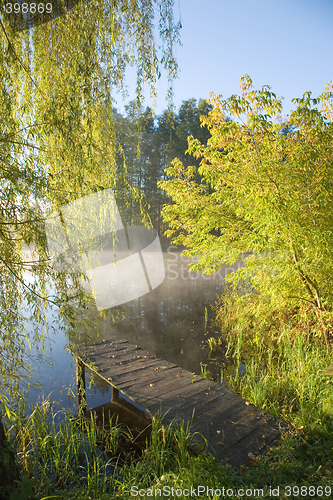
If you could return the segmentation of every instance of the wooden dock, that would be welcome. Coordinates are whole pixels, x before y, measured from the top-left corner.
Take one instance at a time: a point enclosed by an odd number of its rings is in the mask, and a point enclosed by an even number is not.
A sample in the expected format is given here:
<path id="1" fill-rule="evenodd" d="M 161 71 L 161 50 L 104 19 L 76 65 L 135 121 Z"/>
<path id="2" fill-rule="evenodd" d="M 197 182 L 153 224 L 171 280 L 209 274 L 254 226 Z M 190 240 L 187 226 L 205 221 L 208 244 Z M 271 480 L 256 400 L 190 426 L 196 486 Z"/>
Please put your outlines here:
<path id="1" fill-rule="evenodd" d="M 202 435 L 208 443 L 207 450 L 219 461 L 225 461 L 237 467 L 249 460 L 253 454 L 262 453 L 279 440 L 281 428 L 287 425 L 283 422 L 279 421 L 266 412 L 250 404 L 240 397 L 216 383 L 194 374 L 156 356 L 135 345 L 131 345 L 125 340 L 95 342 L 89 346 L 78 346 L 74 354 L 77 360 L 78 404 L 85 396 L 85 366 L 112 386 L 112 401 L 118 401 L 120 391 L 140 405 L 153 416 L 158 412 L 162 413 L 164 423 L 168 424 L 176 419 L 192 422 L 191 430 Z"/>

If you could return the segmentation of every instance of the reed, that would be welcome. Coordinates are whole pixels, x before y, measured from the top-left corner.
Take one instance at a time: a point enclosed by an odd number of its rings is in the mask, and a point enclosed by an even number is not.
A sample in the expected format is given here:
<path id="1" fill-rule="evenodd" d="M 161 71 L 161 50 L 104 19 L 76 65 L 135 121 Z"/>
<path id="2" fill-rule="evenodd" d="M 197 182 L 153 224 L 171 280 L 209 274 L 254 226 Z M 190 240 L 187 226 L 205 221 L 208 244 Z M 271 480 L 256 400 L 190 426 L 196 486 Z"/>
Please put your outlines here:
<path id="1" fill-rule="evenodd" d="M 258 339 L 246 343 L 239 333 L 236 338 L 229 341 L 229 352 L 232 352 L 232 364 L 221 372 L 221 381 L 231 389 L 261 408 L 298 426 L 305 425 L 314 413 L 318 416 L 330 410 L 333 393 L 331 389 L 331 378 L 323 375 L 323 371 L 331 362 L 331 354 L 318 338 L 310 340 L 303 336 L 292 339 L 285 330 L 276 343 L 268 345 Z"/>
<path id="2" fill-rule="evenodd" d="M 147 447 L 139 461 L 123 468 L 122 473 L 122 486 L 118 491 L 119 496 L 126 498 L 131 497 L 131 489 L 134 484 L 144 490 L 151 490 L 146 498 L 160 494 L 157 498 L 163 498 L 163 487 L 165 492 L 188 489 L 204 485 L 214 488 L 218 484 L 229 486 L 240 482 L 234 471 L 217 463 L 213 457 L 205 453 L 195 454 L 191 449 L 196 443 L 196 435 L 191 433 L 191 426 L 190 422 L 179 421 L 175 420 L 167 426 L 163 424 L 161 415 L 154 417 L 151 442 Z M 186 493 L 184 496 L 178 493 L 177 498 L 187 499 Z"/>
<path id="3" fill-rule="evenodd" d="M 22 477 L 21 485 L 13 492 L 12 499 L 43 499 L 52 498 L 92 500 L 109 500 L 113 498 L 132 498 L 133 486 L 150 492 L 197 488 L 200 484 L 215 490 L 220 484 L 227 488 L 264 488 L 265 495 L 269 497 L 269 487 L 304 486 L 311 485 L 317 488 L 329 486 L 333 483 L 332 443 L 333 439 L 333 387 L 331 377 L 323 375 L 323 370 L 332 363 L 331 354 L 316 338 L 310 339 L 305 336 L 292 337 L 285 326 L 276 342 L 264 342 L 261 334 L 243 335 L 239 332 L 229 337 L 228 351 L 232 364 L 222 372 L 221 379 L 224 384 L 247 400 L 289 423 L 290 430 L 282 435 L 280 443 L 271 449 L 266 456 L 251 457 L 240 473 L 225 465 L 219 464 L 201 448 L 202 452 L 197 456 L 192 452 L 196 436 L 192 435 L 190 422 L 175 421 L 169 425 L 164 425 L 160 414 L 153 419 L 151 438 L 140 456 L 129 455 L 128 460 L 120 460 L 119 443 L 123 432 L 117 424 L 109 429 L 105 422 L 98 427 L 93 415 L 88 419 L 76 420 L 70 412 L 54 413 L 49 400 L 27 410 L 22 399 L 14 406 L 3 396 L 1 402 L 2 413 L 11 442 L 16 451 Z M 210 375 L 203 364 L 203 374 Z M 125 437 L 130 442 L 132 438 L 128 433 Z M 186 498 L 180 494 L 176 498 Z"/>
<path id="4" fill-rule="evenodd" d="M 267 333 L 263 335 L 254 332 L 250 335 L 239 330 L 228 335 L 228 351 L 231 361 L 227 367 L 221 371 L 221 382 L 228 388 L 256 406 L 289 423 L 289 431 L 283 434 L 279 445 L 272 448 L 265 457 L 251 457 L 242 475 L 245 484 L 260 487 L 264 485 L 279 486 L 283 489 L 287 485 L 295 486 L 312 485 L 320 490 L 320 486 L 332 484 L 333 472 L 332 444 L 333 440 L 333 385 L 331 376 L 325 376 L 323 372 L 332 362 L 332 354 L 318 337 L 306 335 L 295 336 L 286 325 L 281 328 L 279 338 L 269 340 Z"/>
<path id="5" fill-rule="evenodd" d="M 30 414 L 26 417 L 26 410 L 23 404 L 16 405 L 10 404 L 4 396 L 1 401 L 1 408 L 6 426 L 7 434 L 16 452 L 22 478 L 21 485 L 12 493 L 12 498 L 44 500 L 50 498 L 104 500 L 112 498 L 125 498 L 131 496 L 131 487 L 136 484 L 139 488 L 180 487 L 190 487 L 196 484 L 213 484 L 217 479 L 230 484 L 229 471 L 223 468 L 212 458 L 203 453 L 197 456 L 191 450 L 195 439 L 191 433 L 190 424 L 175 420 L 170 425 L 164 425 L 161 416 L 157 415 L 153 420 L 151 437 L 140 457 L 119 461 L 119 438 L 122 432 L 117 425 L 109 429 L 107 425 L 97 426 L 93 414 L 90 419 L 76 419 L 70 412 L 63 410 L 55 414 L 49 401 L 44 402 L 30 408 Z M 130 432 L 125 437 L 131 441 Z"/>
<path id="6" fill-rule="evenodd" d="M 117 470 L 117 452 L 120 429 L 117 425 L 110 428 L 96 426 L 93 415 L 90 420 L 77 419 L 68 411 L 63 410 L 54 414 L 52 405 L 48 400 L 35 406 L 31 406 L 29 415 L 26 417 L 23 404 L 11 405 L 6 398 L 2 397 L 1 404 L 2 412 L 5 417 L 5 424 L 7 435 L 15 449 L 25 487 L 30 484 L 34 483 L 35 493 L 48 494 L 59 488 L 72 488 L 84 486 L 88 494 L 98 495 L 112 490 L 115 484 L 114 474 Z"/>

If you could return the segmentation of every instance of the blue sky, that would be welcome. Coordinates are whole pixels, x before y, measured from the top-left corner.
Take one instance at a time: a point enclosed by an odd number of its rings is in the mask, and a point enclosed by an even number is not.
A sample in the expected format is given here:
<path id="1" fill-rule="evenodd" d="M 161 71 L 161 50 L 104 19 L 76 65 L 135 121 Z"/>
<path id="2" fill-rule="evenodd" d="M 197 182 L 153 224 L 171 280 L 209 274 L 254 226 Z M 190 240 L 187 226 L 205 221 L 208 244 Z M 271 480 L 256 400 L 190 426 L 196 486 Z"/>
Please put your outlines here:
<path id="1" fill-rule="evenodd" d="M 174 102 L 178 110 L 182 101 L 191 98 L 208 98 L 210 91 L 228 97 L 234 93 L 239 93 L 239 81 L 242 75 L 246 73 L 251 76 L 255 89 L 268 84 L 278 96 L 284 97 L 284 113 L 288 113 L 293 106 L 290 100 L 294 97 L 300 97 L 305 91 L 312 90 L 314 98 L 323 91 L 326 83 L 333 79 L 333 0 L 175 0 L 175 20 L 181 19 L 182 25 L 181 36 L 182 46 L 177 46 L 176 53 L 180 71 L 179 77 L 174 83 Z M 158 96 L 156 112 L 160 113 L 166 107 L 165 100 L 167 85 L 166 73 L 158 85 Z M 134 97 L 133 75 L 129 72 L 128 84 L 131 98 Z M 118 99 L 117 107 L 122 110 L 122 102 Z M 145 104 L 150 105 L 149 93 Z"/>

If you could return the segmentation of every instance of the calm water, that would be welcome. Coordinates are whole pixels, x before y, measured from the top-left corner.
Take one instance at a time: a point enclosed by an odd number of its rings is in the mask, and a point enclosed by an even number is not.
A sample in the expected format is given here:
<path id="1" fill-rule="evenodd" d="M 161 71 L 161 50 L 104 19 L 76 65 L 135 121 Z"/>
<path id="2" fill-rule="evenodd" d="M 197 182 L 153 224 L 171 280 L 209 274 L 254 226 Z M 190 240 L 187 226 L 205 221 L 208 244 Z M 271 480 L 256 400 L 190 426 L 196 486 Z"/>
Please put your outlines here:
<path id="1" fill-rule="evenodd" d="M 206 339 L 212 336 L 218 337 L 219 331 L 213 324 L 214 313 L 210 308 L 222 291 L 226 275 L 243 265 L 242 261 L 237 262 L 232 266 L 225 266 L 213 275 L 204 275 L 200 272 L 190 272 L 188 267 L 189 261 L 188 257 L 182 256 L 180 250 L 170 245 L 163 253 L 165 272 L 165 280 L 150 293 L 116 308 L 120 313 L 118 319 L 113 321 L 115 308 L 104 311 L 107 315 L 103 318 L 94 306 L 85 312 L 85 318 L 94 323 L 93 327 L 87 328 L 92 341 L 99 340 L 125 339 L 151 352 L 192 372 L 200 374 L 200 363 L 207 364 L 207 369 L 216 377 L 220 374 L 219 363 L 208 359 L 209 350 L 206 344 Z M 34 402 L 45 399 L 49 394 L 52 401 L 57 401 L 61 407 L 75 409 L 76 400 L 68 392 L 69 387 L 75 394 L 75 364 L 72 356 L 65 348 L 68 341 L 60 329 L 46 338 L 44 354 L 33 348 L 34 382 L 39 386 L 30 388 L 29 401 Z M 93 407 L 109 400 L 111 393 L 109 386 L 100 379 L 87 391 L 87 405 Z M 50 310 L 49 317 L 50 323 L 54 318 Z M 205 310 L 208 317 L 205 321 Z"/>

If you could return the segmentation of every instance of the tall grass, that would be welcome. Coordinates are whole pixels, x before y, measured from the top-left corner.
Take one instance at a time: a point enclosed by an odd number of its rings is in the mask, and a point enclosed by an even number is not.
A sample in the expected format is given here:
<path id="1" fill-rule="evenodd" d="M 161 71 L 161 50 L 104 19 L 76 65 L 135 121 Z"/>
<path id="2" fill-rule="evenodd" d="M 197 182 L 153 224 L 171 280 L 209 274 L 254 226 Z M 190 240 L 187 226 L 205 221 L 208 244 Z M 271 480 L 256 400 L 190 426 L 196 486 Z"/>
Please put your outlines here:
<path id="1" fill-rule="evenodd" d="M 242 475 L 244 483 L 260 487 L 267 485 L 283 488 L 288 485 L 293 486 L 310 485 L 318 487 L 333 484 L 333 385 L 331 376 L 326 376 L 322 373 L 332 362 L 332 354 L 318 337 L 305 334 L 297 336 L 285 325 L 280 328 L 279 337 L 269 338 L 268 333 L 237 329 L 227 336 L 229 365 L 221 371 L 221 382 L 231 390 L 239 394 L 246 400 L 290 424 L 288 432 L 283 433 L 279 445 L 271 448 L 266 456 L 252 458 Z"/>
<path id="2" fill-rule="evenodd" d="M 236 338 L 229 340 L 229 350 L 233 363 L 226 369 L 222 370 L 221 375 L 222 382 L 235 392 L 240 394 L 255 405 L 268 411 L 278 417 L 299 426 L 307 424 L 315 413 L 318 416 L 333 413 L 331 404 L 333 393 L 331 378 L 324 376 L 322 372 L 332 361 L 332 356 L 320 340 L 315 338 L 311 340 L 303 336 L 291 338 L 288 331 L 284 331 L 276 342 L 265 346 L 264 340 L 256 337 L 250 341 L 245 342 L 240 333 Z"/>
<path id="3" fill-rule="evenodd" d="M 122 486 L 118 491 L 119 496 L 126 498 L 131 497 L 131 489 L 134 485 L 148 492 L 146 497 L 163 498 L 163 490 L 167 498 L 167 492 L 172 491 L 196 488 L 201 484 L 215 489 L 219 483 L 229 487 L 238 480 L 235 472 L 227 467 L 222 467 L 213 457 L 203 453 L 196 455 L 190 450 L 195 440 L 195 435 L 192 436 L 190 422 L 175 421 L 168 425 L 164 425 L 161 416 L 156 416 L 153 422 L 152 440 L 139 461 L 128 466 L 122 468 Z M 177 493 L 177 498 L 188 498 L 188 496 Z"/>
<path id="4" fill-rule="evenodd" d="M 289 431 L 282 435 L 279 445 L 270 449 L 266 456 L 251 457 L 241 473 L 216 463 L 212 457 L 203 453 L 197 456 L 192 453 L 193 436 L 188 422 L 176 422 L 165 426 L 160 415 L 153 419 L 151 438 L 140 456 L 131 456 L 130 460 L 119 460 L 120 453 L 121 429 L 116 425 L 109 429 L 107 425 L 97 426 L 94 418 L 77 420 L 67 411 L 61 415 L 53 414 L 51 403 L 45 402 L 31 408 L 29 415 L 21 401 L 14 407 L 3 396 L 1 406 L 8 435 L 16 450 L 23 483 L 13 494 L 11 500 L 41 499 L 54 496 L 65 499 L 103 500 L 115 498 L 133 498 L 133 487 L 149 491 L 149 495 L 164 488 L 182 490 L 204 486 L 214 489 L 222 485 L 235 491 L 238 487 L 261 488 L 266 492 L 275 487 L 310 485 L 318 487 L 333 484 L 333 386 L 331 376 L 323 376 L 323 370 L 332 363 L 332 354 L 315 338 L 310 339 L 308 335 L 292 336 L 285 325 L 280 331 L 280 336 L 270 341 L 258 333 L 252 332 L 252 336 L 239 331 L 228 337 L 228 355 L 231 363 L 221 374 L 221 382 L 250 402 L 291 424 Z M 223 341 L 209 344 L 218 349 Z M 180 494 L 176 498 L 186 498 Z M 240 498 L 236 494 L 231 498 Z"/>
<path id="5" fill-rule="evenodd" d="M 117 425 L 108 430 L 107 426 L 98 427 L 93 417 L 89 420 L 78 420 L 66 411 L 62 411 L 62 421 L 58 423 L 60 415 L 52 413 L 52 407 L 48 401 L 32 407 L 29 416 L 25 417 L 24 404 L 14 407 L 3 397 L 1 407 L 5 422 L 7 434 L 16 451 L 22 477 L 22 485 L 13 492 L 11 500 L 44 499 L 54 497 L 66 499 L 104 500 L 114 498 L 126 498 L 131 496 L 131 489 L 134 484 L 141 489 L 170 487 L 184 488 L 202 484 L 214 486 L 217 480 L 231 485 L 230 471 L 217 464 L 214 459 L 203 454 L 197 456 L 190 450 L 193 442 L 189 423 L 175 421 L 165 426 L 161 416 L 157 415 L 153 420 L 151 438 L 141 456 L 127 461 L 119 460 L 119 438 L 121 431 Z"/>
<path id="6" fill-rule="evenodd" d="M 93 413 L 90 420 L 77 419 L 69 412 L 62 409 L 61 422 L 59 413 L 53 414 L 52 406 L 49 401 L 31 407 L 31 413 L 26 417 L 22 403 L 13 408 L 3 396 L 1 405 L 5 420 L 6 433 L 16 451 L 25 490 L 33 488 L 36 494 L 49 494 L 60 488 L 74 488 L 83 485 L 88 494 L 98 495 L 113 490 L 116 483 L 117 463 L 117 451 L 120 428 L 116 425 L 110 428 L 96 426 Z"/>

